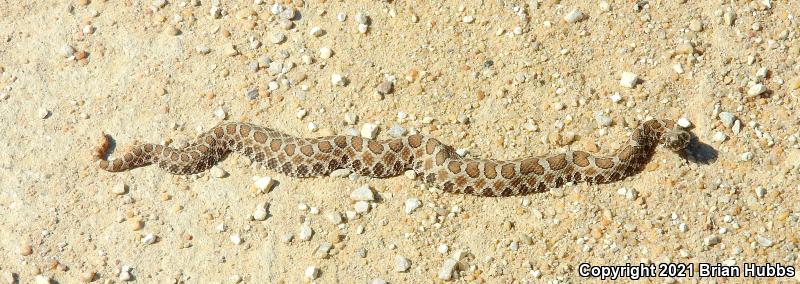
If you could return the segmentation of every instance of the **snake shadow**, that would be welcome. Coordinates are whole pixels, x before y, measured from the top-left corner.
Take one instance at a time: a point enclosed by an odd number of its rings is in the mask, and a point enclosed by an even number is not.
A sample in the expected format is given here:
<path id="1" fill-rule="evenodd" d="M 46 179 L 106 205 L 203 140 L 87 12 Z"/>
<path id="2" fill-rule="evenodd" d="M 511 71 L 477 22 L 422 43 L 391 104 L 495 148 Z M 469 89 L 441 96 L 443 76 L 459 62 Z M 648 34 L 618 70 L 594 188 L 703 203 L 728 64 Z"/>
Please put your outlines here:
<path id="1" fill-rule="evenodd" d="M 698 164 L 707 165 L 715 163 L 717 159 L 719 154 L 717 150 L 710 145 L 702 142 L 696 135 L 692 134 L 692 138 L 689 144 L 684 150 L 679 153 L 680 156 L 690 162 L 696 163 Z"/>

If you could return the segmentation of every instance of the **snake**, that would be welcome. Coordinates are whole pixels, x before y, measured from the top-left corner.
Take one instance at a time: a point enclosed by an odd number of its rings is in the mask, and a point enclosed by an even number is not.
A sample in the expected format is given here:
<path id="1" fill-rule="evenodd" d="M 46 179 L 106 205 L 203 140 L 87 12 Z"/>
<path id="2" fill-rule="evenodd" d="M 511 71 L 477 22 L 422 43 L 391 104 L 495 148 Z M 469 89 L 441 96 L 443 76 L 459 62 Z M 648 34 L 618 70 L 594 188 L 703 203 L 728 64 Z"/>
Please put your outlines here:
<path id="1" fill-rule="evenodd" d="M 660 145 L 674 152 L 679 152 L 686 148 L 692 137 L 689 131 L 668 119 L 650 119 L 638 125 L 632 132 L 630 139 L 610 156 L 594 155 L 584 151 L 565 150 L 561 153 L 528 157 L 507 161 L 459 156 L 454 148 L 426 135 L 416 134 L 385 140 L 372 139 L 359 136 L 341 135 L 310 138 L 297 137 L 269 128 L 249 123 L 225 121 L 203 133 L 183 147 L 175 148 L 164 145 L 134 142 L 124 148 L 120 158 L 108 159 L 109 137 L 105 132 L 92 153 L 97 168 L 110 172 L 121 172 L 154 164 L 174 175 L 190 175 L 205 172 L 232 153 L 237 153 L 274 171 L 293 177 L 306 178 L 330 175 L 334 171 L 344 169 L 358 175 L 376 178 L 389 178 L 413 171 L 417 180 L 446 192 L 491 197 L 515 196 L 546 191 L 570 183 L 574 184 L 582 182 L 599 184 L 619 181 L 642 171 Z"/>

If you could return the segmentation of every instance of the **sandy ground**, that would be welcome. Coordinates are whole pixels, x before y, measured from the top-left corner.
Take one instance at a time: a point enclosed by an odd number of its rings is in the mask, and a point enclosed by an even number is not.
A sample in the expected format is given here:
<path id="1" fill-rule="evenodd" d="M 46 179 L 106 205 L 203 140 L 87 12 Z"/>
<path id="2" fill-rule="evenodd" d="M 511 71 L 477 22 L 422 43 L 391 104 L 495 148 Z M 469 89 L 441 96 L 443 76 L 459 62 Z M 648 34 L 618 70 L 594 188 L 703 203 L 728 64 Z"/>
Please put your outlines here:
<path id="1" fill-rule="evenodd" d="M 278 6 L 296 9 L 292 21 L 272 13 L 274 1 L 188 1 L 81 0 L 77 1 L 0 1 L 0 272 L 0 281 L 77 283 L 81 281 L 158 283 L 294 283 L 312 281 L 305 274 L 310 265 L 319 269 L 313 281 L 354 283 L 458 282 L 583 282 L 576 269 L 583 262 L 606 265 L 672 262 L 687 263 L 776 263 L 797 267 L 800 218 L 798 128 L 800 83 L 799 5 L 790 1 L 476 1 L 287 1 Z M 546 193 L 507 198 L 483 198 L 442 193 L 402 176 L 390 179 L 348 178 L 294 179 L 252 165 L 236 155 L 217 165 L 229 173 L 226 177 L 177 177 L 152 166 L 112 175 L 92 166 L 90 150 L 103 130 L 113 136 L 118 148 L 134 141 L 183 143 L 220 122 L 220 115 L 231 121 L 249 121 L 303 137 L 358 131 L 366 123 L 379 124 L 378 138 L 387 138 L 393 126 L 434 136 L 474 156 L 506 159 L 556 152 L 568 147 L 609 154 L 625 141 L 633 127 L 649 118 L 687 118 L 699 140 L 685 158 L 660 150 L 644 172 L 617 183 L 601 185 L 574 184 Z M 350 192 L 366 184 L 378 195 L 369 212 L 356 214 Z M 648 282 L 727 283 L 752 279 L 649 278 Z M 268 192 L 257 191 L 251 177 L 267 175 L 279 182 Z M 251 220 L 255 208 L 266 201 L 269 215 L 264 221 Z M 639 77 L 632 89 L 619 84 L 624 71 Z M 448 258 L 458 262 L 452 274 L 440 273 Z M 314 231 L 308 242 L 299 237 L 303 222 Z M 406 214 L 406 201 L 419 198 L 421 206 Z M 393 81 L 393 92 L 381 95 L 379 84 Z M 583 15 L 567 22 L 564 18 L 575 9 Z M 398 257 L 408 260 L 411 267 L 398 269 Z M 343 86 L 332 83 L 334 73 L 345 78 Z M 323 46 L 333 50 L 329 59 L 319 54 Z M 359 28 L 359 11 L 368 18 Z M 776 279 L 780 282 L 799 281 L 796 277 Z M 335 213 L 345 221 L 331 222 Z"/>

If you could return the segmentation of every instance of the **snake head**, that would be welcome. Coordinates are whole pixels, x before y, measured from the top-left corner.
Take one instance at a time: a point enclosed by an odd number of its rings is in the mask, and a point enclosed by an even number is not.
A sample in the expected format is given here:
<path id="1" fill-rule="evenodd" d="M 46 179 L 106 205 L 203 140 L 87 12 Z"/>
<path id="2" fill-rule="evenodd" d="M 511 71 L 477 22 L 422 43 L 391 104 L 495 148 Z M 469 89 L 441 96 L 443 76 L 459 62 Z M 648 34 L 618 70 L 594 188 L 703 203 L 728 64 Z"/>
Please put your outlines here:
<path id="1" fill-rule="evenodd" d="M 677 152 L 682 150 L 687 147 L 691 139 L 691 134 L 687 131 L 680 129 L 673 129 L 663 134 L 661 138 L 662 145 L 668 149 Z"/>

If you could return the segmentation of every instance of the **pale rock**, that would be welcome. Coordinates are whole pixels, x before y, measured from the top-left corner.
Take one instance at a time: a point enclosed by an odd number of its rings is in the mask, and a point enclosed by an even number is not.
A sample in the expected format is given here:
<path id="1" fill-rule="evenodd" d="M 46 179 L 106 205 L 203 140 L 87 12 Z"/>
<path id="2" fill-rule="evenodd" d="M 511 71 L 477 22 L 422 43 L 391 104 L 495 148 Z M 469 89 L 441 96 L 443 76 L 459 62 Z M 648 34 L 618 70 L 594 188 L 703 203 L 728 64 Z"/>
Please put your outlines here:
<path id="1" fill-rule="evenodd" d="M 373 192 L 368 185 L 364 185 L 360 187 L 351 192 L 350 197 L 352 200 L 359 201 L 374 201 L 375 197 Z"/>

